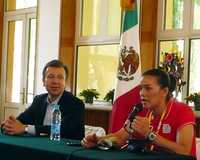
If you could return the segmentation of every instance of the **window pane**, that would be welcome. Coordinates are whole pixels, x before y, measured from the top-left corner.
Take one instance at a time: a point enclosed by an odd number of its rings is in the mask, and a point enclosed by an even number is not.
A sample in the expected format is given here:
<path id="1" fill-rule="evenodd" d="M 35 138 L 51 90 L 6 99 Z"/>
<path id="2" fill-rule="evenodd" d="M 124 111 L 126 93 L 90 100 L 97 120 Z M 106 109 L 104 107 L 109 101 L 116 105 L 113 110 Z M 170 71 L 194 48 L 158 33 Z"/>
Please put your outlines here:
<path id="1" fill-rule="evenodd" d="M 22 38 L 23 26 L 23 22 L 21 21 L 10 21 L 8 24 L 8 37 L 7 64 L 6 84 L 6 101 L 9 102 L 14 102 L 19 103 L 20 101 L 20 89 L 21 67 L 22 43 Z"/>
<path id="2" fill-rule="evenodd" d="M 196 40 L 191 40 L 190 58 L 190 63 L 189 61 L 190 65 L 189 82 L 189 93 L 199 92 L 200 90 L 200 82 L 199 84 L 200 76 L 200 66 L 199 68 L 200 60 L 200 51 L 199 53 L 200 49 L 200 39 L 194 39 Z"/>
<path id="3" fill-rule="evenodd" d="M 7 0 L 6 3 L 6 11 L 10 11 L 20 9 L 34 7 L 38 6 L 37 5 L 37 0 Z"/>
<path id="4" fill-rule="evenodd" d="M 181 94 L 182 94 L 183 78 L 184 53 L 184 41 L 182 40 L 175 40 L 173 41 L 162 41 L 160 42 L 159 59 L 159 66 L 163 67 L 167 72 L 175 77 L 177 81 L 177 85 L 176 83 L 177 88 L 175 92 L 173 93 L 175 97 L 179 100 L 183 99 L 182 98 Z"/>
<path id="5" fill-rule="evenodd" d="M 200 15 L 200 0 L 194 0 L 194 14 L 193 25 L 193 29 L 200 29 L 200 23 L 199 19 Z"/>
<path id="6" fill-rule="evenodd" d="M 30 19 L 30 20 L 29 24 L 30 23 L 29 40 L 29 57 L 28 61 L 29 59 L 28 74 L 28 90 L 27 94 L 28 94 L 27 96 L 28 100 L 27 98 L 28 103 L 31 103 L 33 99 L 34 82 L 35 64 L 35 56 L 36 34 L 36 19 Z"/>
<path id="7" fill-rule="evenodd" d="M 82 17 L 82 26 L 81 35 L 84 36 L 90 36 L 99 35 L 100 31 L 100 17 L 101 19 L 100 9 L 102 1 L 100 0 L 83 0 Z"/>
<path id="8" fill-rule="evenodd" d="M 182 0 L 165 0 L 165 14 L 164 25 L 164 29 L 181 29 L 183 26 L 183 11 L 184 1 Z"/>
<path id="9" fill-rule="evenodd" d="M 97 46 L 82 46 L 78 47 L 78 53 L 77 74 L 77 84 L 76 93 L 78 96 L 80 92 L 85 89 L 89 89 L 93 88 L 97 90 L 100 94 L 100 98 L 99 98 L 101 101 L 108 91 L 114 88 L 116 83 L 116 76 L 118 61 L 118 53 L 119 45 L 101 45 Z"/>
<path id="10" fill-rule="evenodd" d="M 108 29 L 108 35 L 112 36 L 116 36 L 120 35 L 121 18 L 121 16 L 120 1 L 121 0 L 109 0 L 108 16 L 108 23 L 107 21 Z M 114 26 L 116 27 L 113 27 Z"/>

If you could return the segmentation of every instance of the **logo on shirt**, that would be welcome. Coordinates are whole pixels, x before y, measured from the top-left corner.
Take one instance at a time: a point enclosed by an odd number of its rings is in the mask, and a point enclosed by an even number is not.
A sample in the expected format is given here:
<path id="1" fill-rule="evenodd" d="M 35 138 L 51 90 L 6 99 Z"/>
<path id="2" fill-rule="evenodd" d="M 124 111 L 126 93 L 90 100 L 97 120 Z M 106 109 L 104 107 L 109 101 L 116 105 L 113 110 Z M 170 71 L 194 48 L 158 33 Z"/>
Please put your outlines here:
<path id="1" fill-rule="evenodd" d="M 171 132 L 171 126 L 168 124 L 163 124 L 162 129 L 162 133 L 165 133 L 166 134 Z"/>

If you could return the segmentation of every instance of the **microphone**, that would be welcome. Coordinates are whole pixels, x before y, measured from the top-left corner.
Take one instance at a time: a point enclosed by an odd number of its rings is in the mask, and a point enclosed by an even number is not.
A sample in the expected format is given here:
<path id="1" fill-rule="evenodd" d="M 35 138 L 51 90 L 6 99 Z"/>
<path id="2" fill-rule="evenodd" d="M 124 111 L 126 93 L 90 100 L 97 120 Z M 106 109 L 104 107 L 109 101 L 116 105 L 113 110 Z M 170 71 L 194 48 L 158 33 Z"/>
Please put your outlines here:
<path id="1" fill-rule="evenodd" d="M 143 106 L 140 102 L 139 104 L 134 105 L 132 110 L 128 117 L 129 121 L 132 122 L 134 118 L 135 120 L 135 116 L 137 115 L 137 113 L 143 110 Z"/>
<path id="2" fill-rule="evenodd" d="M 145 150 L 145 146 L 147 142 L 146 140 L 136 139 L 132 139 L 130 138 L 127 143 L 127 148 L 126 146 L 127 151 L 134 152 L 144 152 Z M 139 112 L 143 110 L 143 105 L 141 103 L 137 103 L 139 104 L 134 105 L 132 110 L 128 117 L 129 122 L 130 120 L 130 124 L 129 128 L 131 128 L 132 130 L 131 123 L 135 118 L 135 117 Z"/>

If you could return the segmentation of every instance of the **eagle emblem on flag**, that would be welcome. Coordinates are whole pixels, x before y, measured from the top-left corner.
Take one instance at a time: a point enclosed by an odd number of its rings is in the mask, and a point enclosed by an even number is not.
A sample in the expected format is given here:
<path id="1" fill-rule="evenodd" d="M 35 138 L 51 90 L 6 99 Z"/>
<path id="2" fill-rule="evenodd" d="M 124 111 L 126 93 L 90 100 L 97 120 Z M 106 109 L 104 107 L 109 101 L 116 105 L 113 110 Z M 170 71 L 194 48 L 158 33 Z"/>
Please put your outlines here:
<path id="1" fill-rule="evenodd" d="M 139 56 L 137 52 L 136 54 L 136 52 L 132 46 L 127 49 L 127 47 L 125 46 L 121 49 L 120 54 L 118 70 L 118 74 L 117 76 L 119 80 L 130 81 L 128 80 L 133 80 L 134 78 L 134 74 L 137 70 L 139 66 Z"/>

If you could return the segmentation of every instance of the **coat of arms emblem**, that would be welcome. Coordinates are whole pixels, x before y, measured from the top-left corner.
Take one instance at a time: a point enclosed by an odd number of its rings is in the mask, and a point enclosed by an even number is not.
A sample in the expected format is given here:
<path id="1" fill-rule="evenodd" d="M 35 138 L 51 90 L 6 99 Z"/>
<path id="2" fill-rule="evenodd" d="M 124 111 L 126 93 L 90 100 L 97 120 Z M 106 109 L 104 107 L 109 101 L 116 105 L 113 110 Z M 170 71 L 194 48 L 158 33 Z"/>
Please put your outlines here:
<path id="1" fill-rule="evenodd" d="M 137 70 L 139 66 L 139 56 L 137 52 L 136 54 L 136 52 L 132 46 L 127 49 L 127 47 L 125 46 L 121 49 L 120 54 L 118 70 L 118 74 L 117 76 L 119 80 L 130 81 L 128 80 L 133 80 L 134 78 L 134 74 Z"/>

